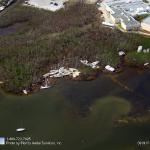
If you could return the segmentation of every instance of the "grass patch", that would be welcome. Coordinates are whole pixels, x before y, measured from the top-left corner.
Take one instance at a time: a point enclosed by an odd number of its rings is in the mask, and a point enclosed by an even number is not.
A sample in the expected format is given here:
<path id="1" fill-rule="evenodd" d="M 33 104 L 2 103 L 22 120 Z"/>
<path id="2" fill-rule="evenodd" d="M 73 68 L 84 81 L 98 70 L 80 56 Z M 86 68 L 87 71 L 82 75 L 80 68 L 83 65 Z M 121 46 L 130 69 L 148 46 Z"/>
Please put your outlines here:
<path id="1" fill-rule="evenodd" d="M 138 42 L 142 45 L 143 45 L 144 48 L 150 48 L 150 37 L 144 37 L 140 36 L 140 42 Z"/>
<path id="2" fill-rule="evenodd" d="M 144 52 L 139 53 L 135 52 L 137 51 L 133 52 L 135 51 L 128 53 L 127 58 L 129 61 L 130 62 L 132 62 L 136 64 L 142 64 L 148 62 L 150 62 L 150 53 L 142 53 Z"/>

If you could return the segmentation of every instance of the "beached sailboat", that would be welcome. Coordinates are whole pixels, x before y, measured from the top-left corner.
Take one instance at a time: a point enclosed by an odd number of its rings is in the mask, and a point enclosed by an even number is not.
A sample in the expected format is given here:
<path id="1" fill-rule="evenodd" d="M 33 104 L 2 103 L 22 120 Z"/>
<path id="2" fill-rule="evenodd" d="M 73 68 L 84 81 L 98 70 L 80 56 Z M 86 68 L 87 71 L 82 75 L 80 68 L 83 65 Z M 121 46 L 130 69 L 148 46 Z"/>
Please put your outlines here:
<path id="1" fill-rule="evenodd" d="M 47 80 L 46 78 L 45 80 L 45 85 L 40 87 L 40 89 L 47 89 L 51 87 L 51 86 L 48 85 Z"/>
<path id="2" fill-rule="evenodd" d="M 16 132 L 21 132 L 26 131 L 26 128 L 23 127 L 23 121 L 21 121 L 21 125 L 19 129 L 18 127 L 16 130 Z"/>

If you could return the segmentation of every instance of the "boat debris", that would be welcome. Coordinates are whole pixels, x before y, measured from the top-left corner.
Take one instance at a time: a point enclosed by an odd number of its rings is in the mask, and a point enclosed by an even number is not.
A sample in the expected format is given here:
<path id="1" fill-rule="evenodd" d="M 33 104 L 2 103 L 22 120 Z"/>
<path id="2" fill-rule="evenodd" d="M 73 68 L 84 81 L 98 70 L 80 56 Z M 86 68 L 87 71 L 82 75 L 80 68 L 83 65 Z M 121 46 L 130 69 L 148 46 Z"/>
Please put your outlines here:
<path id="1" fill-rule="evenodd" d="M 4 10 L 6 8 L 4 6 L 0 6 L 0 11 Z"/>
<path id="2" fill-rule="evenodd" d="M 144 66 L 148 66 L 150 64 L 148 63 L 144 63 Z"/>
<path id="3" fill-rule="evenodd" d="M 50 76 L 52 74 L 49 73 L 47 73 L 42 76 L 45 78 L 46 78 Z"/>
<path id="4" fill-rule="evenodd" d="M 80 71 L 78 71 L 78 70 L 74 68 L 70 68 L 66 69 L 65 67 L 60 67 L 59 69 L 55 70 L 50 70 L 49 73 L 48 73 L 42 76 L 45 78 L 47 77 L 54 78 L 58 78 L 66 76 L 72 76 L 74 78 L 78 77 L 80 75 Z"/>
<path id="5" fill-rule="evenodd" d="M 80 60 L 81 63 L 92 68 L 92 69 L 96 69 L 99 68 L 98 63 L 99 65 L 99 61 L 94 61 L 96 62 L 89 63 L 88 60 Z"/>
<path id="6" fill-rule="evenodd" d="M 52 86 L 44 85 L 46 86 L 41 86 L 40 89 L 47 89 L 51 87 Z"/>
<path id="7" fill-rule="evenodd" d="M 26 130 L 25 128 L 19 128 L 15 130 L 17 131 L 15 132 L 22 132 Z"/>
<path id="8" fill-rule="evenodd" d="M 40 87 L 40 89 L 47 89 L 51 87 L 52 86 L 48 85 L 48 82 L 46 78 L 45 80 L 45 85 Z"/>
<path id="9" fill-rule="evenodd" d="M 73 78 L 75 78 L 79 76 L 80 75 L 80 71 L 76 70 L 78 69 L 73 68 L 69 68 L 70 71 Z"/>
<path id="10" fill-rule="evenodd" d="M 142 52 L 143 46 L 140 45 L 140 47 L 139 45 L 137 51 L 138 53 Z"/>
<path id="11" fill-rule="evenodd" d="M 119 53 L 119 56 L 124 56 L 125 54 L 125 52 L 123 51 L 119 51 L 118 55 Z"/>
<path id="12" fill-rule="evenodd" d="M 56 74 L 60 71 L 58 70 L 50 70 L 49 74 L 52 75 Z"/>
<path id="13" fill-rule="evenodd" d="M 28 93 L 26 89 L 24 89 L 23 92 L 26 96 Z"/>
<path id="14" fill-rule="evenodd" d="M 143 46 L 138 46 L 137 53 L 141 53 L 141 52 L 145 53 L 149 53 L 150 52 L 150 48 L 144 49 L 143 50 Z"/>
<path id="15" fill-rule="evenodd" d="M 107 65 L 106 64 L 105 69 L 111 72 L 114 72 L 115 70 L 116 69 L 110 66 L 111 65 Z"/>

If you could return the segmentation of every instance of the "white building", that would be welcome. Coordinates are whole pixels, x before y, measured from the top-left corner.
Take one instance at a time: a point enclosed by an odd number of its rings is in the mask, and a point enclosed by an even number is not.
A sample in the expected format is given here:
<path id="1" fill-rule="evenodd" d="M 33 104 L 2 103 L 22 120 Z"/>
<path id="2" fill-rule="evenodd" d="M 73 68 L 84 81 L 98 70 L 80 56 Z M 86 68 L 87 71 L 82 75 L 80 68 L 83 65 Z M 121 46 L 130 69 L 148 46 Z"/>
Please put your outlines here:
<path id="1" fill-rule="evenodd" d="M 144 19 L 141 23 L 141 28 L 146 31 L 150 32 L 150 17 L 148 17 Z"/>
<path id="2" fill-rule="evenodd" d="M 140 27 L 140 23 L 133 18 L 137 15 L 149 14 L 150 12 L 150 8 L 149 4 L 144 3 L 142 0 L 104 0 L 101 5 L 105 11 L 107 11 L 111 20 L 116 24 L 120 24 L 123 29 L 128 30 L 138 30 Z"/>

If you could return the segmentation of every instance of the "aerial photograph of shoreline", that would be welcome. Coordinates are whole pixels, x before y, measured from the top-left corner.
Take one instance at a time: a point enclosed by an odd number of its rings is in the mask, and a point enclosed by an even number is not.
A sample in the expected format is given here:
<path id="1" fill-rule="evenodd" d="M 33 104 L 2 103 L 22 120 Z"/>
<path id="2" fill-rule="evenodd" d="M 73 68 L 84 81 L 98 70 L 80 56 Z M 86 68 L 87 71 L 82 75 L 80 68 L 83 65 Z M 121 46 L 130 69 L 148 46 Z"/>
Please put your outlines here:
<path id="1" fill-rule="evenodd" d="M 150 150 L 150 0 L 0 0 L 0 150 Z"/>

